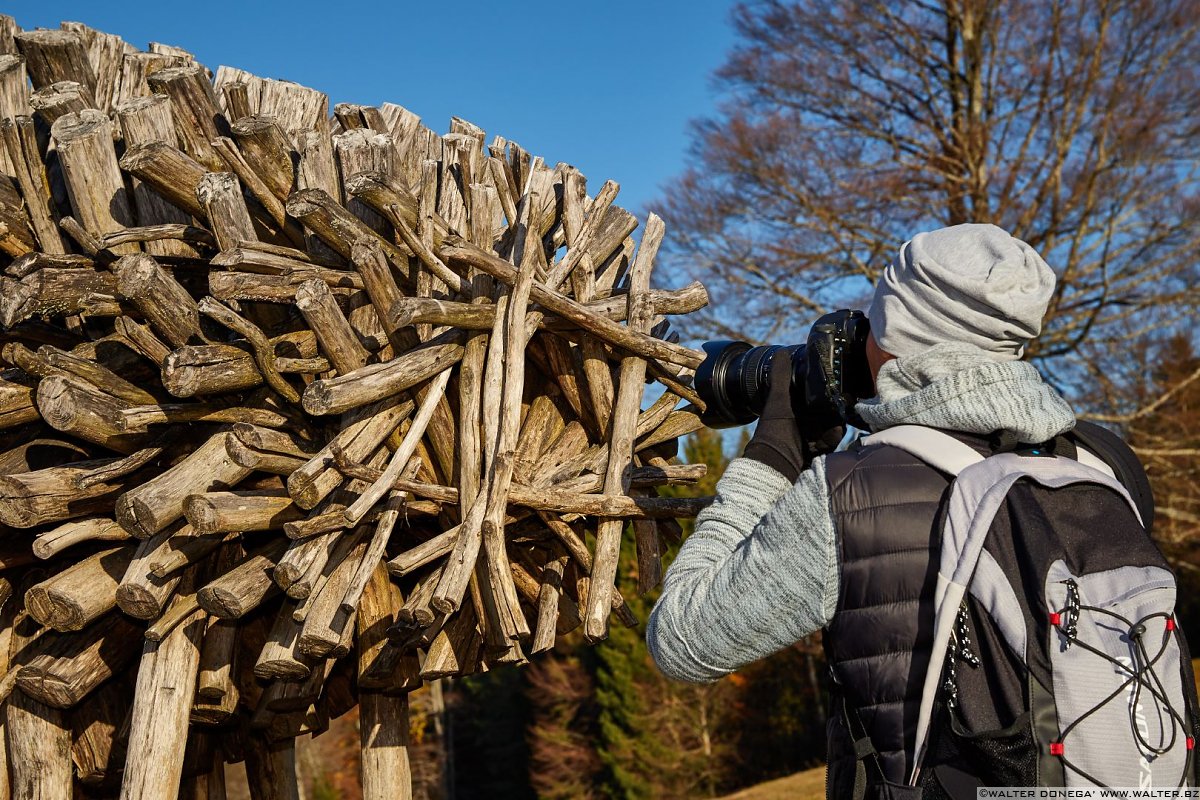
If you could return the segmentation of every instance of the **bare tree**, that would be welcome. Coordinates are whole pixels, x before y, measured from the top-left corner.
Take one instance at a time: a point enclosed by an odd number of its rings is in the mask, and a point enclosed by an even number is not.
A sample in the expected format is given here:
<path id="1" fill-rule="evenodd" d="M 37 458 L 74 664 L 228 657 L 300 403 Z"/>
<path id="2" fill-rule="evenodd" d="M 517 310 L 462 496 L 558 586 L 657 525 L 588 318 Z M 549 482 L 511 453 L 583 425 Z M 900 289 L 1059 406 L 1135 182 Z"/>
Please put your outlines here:
<path id="1" fill-rule="evenodd" d="M 913 232 L 964 222 L 994 222 L 1036 247 L 1060 276 L 1047 330 L 1032 354 L 1067 375 L 1068 360 L 1082 361 L 1081 343 L 1092 347 L 1128 340 L 1145 329 L 1194 318 L 1200 207 L 1200 0 L 930 0 L 896 3 L 855 0 L 740 3 L 732 13 L 739 41 L 717 79 L 725 99 L 716 116 L 694 123 L 693 163 L 660 205 L 672 232 L 675 269 L 706 282 L 715 300 L 701 331 L 750 339 L 795 339 L 821 310 L 865 300 L 879 271 Z"/>

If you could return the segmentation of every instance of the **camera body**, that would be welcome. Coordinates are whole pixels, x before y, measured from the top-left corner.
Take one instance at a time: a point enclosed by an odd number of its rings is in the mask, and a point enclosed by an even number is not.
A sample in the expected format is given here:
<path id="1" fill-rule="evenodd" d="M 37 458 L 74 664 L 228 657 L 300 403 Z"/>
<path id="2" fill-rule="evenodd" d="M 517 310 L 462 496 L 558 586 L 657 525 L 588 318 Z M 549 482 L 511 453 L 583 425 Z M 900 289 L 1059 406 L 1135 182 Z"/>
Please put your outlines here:
<path id="1" fill-rule="evenodd" d="M 695 373 L 694 386 L 707 408 L 701 418 L 705 425 L 714 428 L 727 428 L 752 422 L 761 414 L 770 387 L 772 362 L 777 356 L 791 359 L 791 396 L 797 420 L 807 415 L 832 411 L 848 424 L 864 428 L 853 409 L 858 400 L 873 396 L 874 388 L 866 356 L 866 343 L 869 332 L 869 323 L 862 311 L 844 309 L 822 316 L 812 327 L 805 344 L 786 346 L 776 345 L 752 346 L 746 342 L 725 340 L 708 342 L 702 346 L 708 356 Z"/>

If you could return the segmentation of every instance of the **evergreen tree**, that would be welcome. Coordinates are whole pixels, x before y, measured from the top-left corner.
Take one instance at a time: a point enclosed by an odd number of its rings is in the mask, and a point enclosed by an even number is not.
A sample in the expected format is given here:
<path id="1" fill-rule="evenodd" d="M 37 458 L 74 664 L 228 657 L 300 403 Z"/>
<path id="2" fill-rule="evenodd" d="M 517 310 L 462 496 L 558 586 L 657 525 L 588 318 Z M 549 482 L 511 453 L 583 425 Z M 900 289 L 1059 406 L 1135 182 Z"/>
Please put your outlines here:
<path id="1" fill-rule="evenodd" d="M 452 705 L 454 746 L 453 780 L 455 796 L 463 798 L 492 797 L 516 800 L 531 800 L 535 796 L 529 784 L 529 755 L 523 732 L 528 722 L 524 688 L 526 677 L 525 670 L 501 666 L 485 673 L 467 676 L 454 684 Z"/>
<path id="2" fill-rule="evenodd" d="M 577 633 L 567 637 L 560 637 L 553 651 L 536 657 L 526 670 L 526 694 L 529 710 L 529 722 L 526 734 L 529 752 L 530 783 L 537 796 L 545 800 L 595 800 L 601 796 L 598 788 L 602 782 L 603 765 L 596 747 L 598 736 L 597 706 L 594 689 L 594 655 Z"/>

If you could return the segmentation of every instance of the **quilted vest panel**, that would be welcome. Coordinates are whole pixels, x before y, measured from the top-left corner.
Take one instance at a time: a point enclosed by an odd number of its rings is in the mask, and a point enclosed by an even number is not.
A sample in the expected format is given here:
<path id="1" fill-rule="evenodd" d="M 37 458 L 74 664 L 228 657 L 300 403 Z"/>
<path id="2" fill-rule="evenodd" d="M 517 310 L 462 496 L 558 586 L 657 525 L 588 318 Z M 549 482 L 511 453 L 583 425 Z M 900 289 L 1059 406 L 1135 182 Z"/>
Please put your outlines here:
<path id="1" fill-rule="evenodd" d="M 933 620 L 933 597 L 937 564 L 933 556 L 940 540 L 939 507 L 951 479 L 905 452 L 889 446 L 872 446 L 829 455 L 826 462 L 831 508 L 840 548 L 840 595 L 836 614 L 824 634 L 826 654 L 833 678 L 851 709 L 855 709 L 880 758 L 886 779 L 902 783 L 911 767 L 912 753 L 905 748 L 915 735 L 921 690 L 929 658 Z M 855 765 L 852 740 L 839 714 L 831 714 L 828 729 L 828 785 L 830 797 L 848 797 L 853 786 Z M 956 435 L 981 452 L 989 452 L 985 441 Z"/>

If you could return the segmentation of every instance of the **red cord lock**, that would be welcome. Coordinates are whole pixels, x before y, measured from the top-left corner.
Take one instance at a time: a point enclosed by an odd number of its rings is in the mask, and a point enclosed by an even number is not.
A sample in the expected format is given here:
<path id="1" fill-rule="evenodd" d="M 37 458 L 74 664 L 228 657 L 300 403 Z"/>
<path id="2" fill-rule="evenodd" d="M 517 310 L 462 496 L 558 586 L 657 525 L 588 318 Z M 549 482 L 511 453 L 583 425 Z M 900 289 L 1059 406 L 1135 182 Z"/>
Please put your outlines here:
<path id="1" fill-rule="evenodd" d="M 1186 749 L 1190 751 L 1194 749 L 1195 743 L 1195 739 L 1189 736 L 1186 740 Z"/>
<path id="2" fill-rule="evenodd" d="M 1175 621 L 1173 617 L 1168 617 L 1166 620 L 1166 631 L 1174 631 L 1176 626 Z"/>
<path id="3" fill-rule="evenodd" d="M 1057 612 L 1053 612 L 1049 614 L 1049 621 L 1052 626 L 1059 626 L 1061 622 L 1061 614 Z"/>
<path id="4" fill-rule="evenodd" d="M 1050 754 L 1054 756 L 1062 756 L 1064 753 L 1064 744 L 1060 742 L 1054 742 L 1049 745 Z"/>

